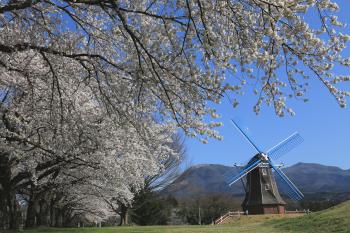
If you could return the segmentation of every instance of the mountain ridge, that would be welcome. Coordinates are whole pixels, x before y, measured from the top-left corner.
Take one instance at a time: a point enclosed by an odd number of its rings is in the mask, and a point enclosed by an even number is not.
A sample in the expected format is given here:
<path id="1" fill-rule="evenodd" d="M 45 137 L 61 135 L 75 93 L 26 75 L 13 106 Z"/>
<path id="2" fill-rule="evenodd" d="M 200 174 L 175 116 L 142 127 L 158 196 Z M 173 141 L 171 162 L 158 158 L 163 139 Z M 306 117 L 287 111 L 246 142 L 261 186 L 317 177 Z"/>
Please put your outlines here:
<path id="1" fill-rule="evenodd" d="M 225 183 L 225 175 L 237 173 L 239 168 L 216 164 L 197 164 L 187 169 L 171 184 L 162 191 L 163 194 L 170 194 L 175 197 L 179 198 L 183 198 L 206 195 L 212 193 L 228 193 L 237 196 L 242 196 L 244 193 L 243 187 L 241 182 L 237 182 L 230 187 Z M 308 163 L 300 162 L 282 169 L 286 175 L 290 178 L 303 193 L 314 193 L 337 192 L 350 192 L 350 169 L 346 170 L 335 166 L 330 166 L 314 163 Z M 278 183 L 280 181 L 276 179 Z"/>

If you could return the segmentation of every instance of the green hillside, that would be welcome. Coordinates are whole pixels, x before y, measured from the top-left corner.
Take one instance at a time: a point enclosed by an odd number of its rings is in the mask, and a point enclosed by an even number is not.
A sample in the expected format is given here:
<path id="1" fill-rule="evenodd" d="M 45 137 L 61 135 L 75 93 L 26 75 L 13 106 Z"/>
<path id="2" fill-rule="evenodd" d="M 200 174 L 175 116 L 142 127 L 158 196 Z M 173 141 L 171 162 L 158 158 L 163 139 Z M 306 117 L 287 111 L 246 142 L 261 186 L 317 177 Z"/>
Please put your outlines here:
<path id="1" fill-rule="evenodd" d="M 317 212 L 307 215 L 302 216 L 297 218 L 290 219 L 274 220 L 264 223 L 263 225 L 271 226 L 284 232 L 346 232 L 350 232 L 350 201 L 348 201 L 323 211 Z"/>

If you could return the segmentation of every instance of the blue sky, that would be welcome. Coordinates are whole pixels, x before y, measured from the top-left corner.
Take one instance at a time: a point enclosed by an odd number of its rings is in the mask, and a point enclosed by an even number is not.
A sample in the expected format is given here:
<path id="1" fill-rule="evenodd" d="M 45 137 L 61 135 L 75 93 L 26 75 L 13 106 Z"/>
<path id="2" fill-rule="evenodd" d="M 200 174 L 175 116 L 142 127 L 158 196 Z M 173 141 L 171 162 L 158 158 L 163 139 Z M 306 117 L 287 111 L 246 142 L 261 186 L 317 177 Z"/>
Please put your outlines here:
<path id="1" fill-rule="evenodd" d="M 296 113 L 295 117 L 287 116 L 282 118 L 275 115 L 273 109 L 265 106 L 258 116 L 252 110 L 257 98 L 249 91 L 245 96 L 241 97 L 239 106 L 235 108 L 226 100 L 217 106 L 218 112 L 223 116 L 221 120 L 224 124 L 219 130 L 224 139 L 223 141 L 218 141 L 212 140 L 207 144 L 203 144 L 194 139 L 187 139 L 186 143 L 189 160 L 191 164 L 204 164 L 211 163 L 216 164 L 231 165 L 236 162 L 241 163 L 245 162 L 256 152 L 233 126 L 230 122 L 231 118 L 237 117 L 244 122 L 243 126 L 248 127 L 251 135 L 253 139 L 263 150 L 267 150 L 296 131 L 298 131 L 304 139 L 303 143 L 280 159 L 280 162 L 284 162 L 288 166 L 292 165 L 298 162 L 317 163 L 336 166 L 346 169 L 350 169 L 350 99 L 348 98 L 348 107 L 344 109 L 340 108 L 335 100 L 318 80 L 311 78 L 310 85 L 307 95 L 309 99 L 308 103 L 295 99 L 289 100 L 289 105 L 293 108 Z M 341 8 L 338 15 L 341 21 L 348 24 L 345 30 L 350 35 L 350 18 L 348 15 L 350 11 L 350 1 L 345 0 L 336 1 Z M 349 75 L 350 71 L 348 68 L 337 68 L 335 72 Z M 343 89 L 350 90 L 350 83 L 343 84 Z M 350 56 L 350 44 L 344 53 Z"/>

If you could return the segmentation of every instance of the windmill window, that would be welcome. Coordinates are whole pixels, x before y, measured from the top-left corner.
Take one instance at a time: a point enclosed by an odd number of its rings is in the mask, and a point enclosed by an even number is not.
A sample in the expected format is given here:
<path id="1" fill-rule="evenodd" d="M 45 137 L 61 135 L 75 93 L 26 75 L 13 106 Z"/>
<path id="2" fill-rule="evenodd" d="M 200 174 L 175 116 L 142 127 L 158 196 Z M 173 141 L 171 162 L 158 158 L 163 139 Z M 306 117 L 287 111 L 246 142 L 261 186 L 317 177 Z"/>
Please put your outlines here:
<path id="1" fill-rule="evenodd" d="M 270 185 L 268 184 L 265 185 L 265 190 L 270 190 Z"/>
<path id="2" fill-rule="evenodd" d="M 266 169 L 262 169 L 262 173 L 263 175 L 267 175 L 267 173 Z"/>

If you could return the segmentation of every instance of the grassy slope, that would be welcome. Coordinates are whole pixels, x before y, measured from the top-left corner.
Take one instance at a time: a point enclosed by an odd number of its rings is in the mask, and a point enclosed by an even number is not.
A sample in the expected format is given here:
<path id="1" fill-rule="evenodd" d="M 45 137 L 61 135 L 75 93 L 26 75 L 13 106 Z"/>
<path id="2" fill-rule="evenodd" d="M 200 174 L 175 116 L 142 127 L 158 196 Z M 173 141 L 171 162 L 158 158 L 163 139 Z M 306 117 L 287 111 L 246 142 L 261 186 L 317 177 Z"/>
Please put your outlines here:
<path id="1" fill-rule="evenodd" d="M 276 229 L 279 229 L 280 231 L 299 232 L 350 232 L 350 201 L 348 201 L 343 203 L 326 210 L 314 213 L 300 217 L 292 219 L 277 220 L 273 220 L 269 222 L 264 223 L 263 225 L 272 226 Z"/>
<path id="2" fill-rule="evenodd" d="M 190 233 L 209 233 L 220 232 L 224 233 L 233 232 L 254 232 L 265 233 L 288 232 L 315 232 L 319 233 L 326 232 L 350 232 L 350 201 L 349 201 L 324 211 L 313 213 L 309 215 L 298 216 L 286 215 L 272 215 L 248 216 L 243 216 L 240 218 L 232 219 L 225 224 L 216 226 L 160 226 L 138 227 L 89 228 L 61 229 L 39 229 L 24 231 L 28 233 L 110 233 Z"/>

